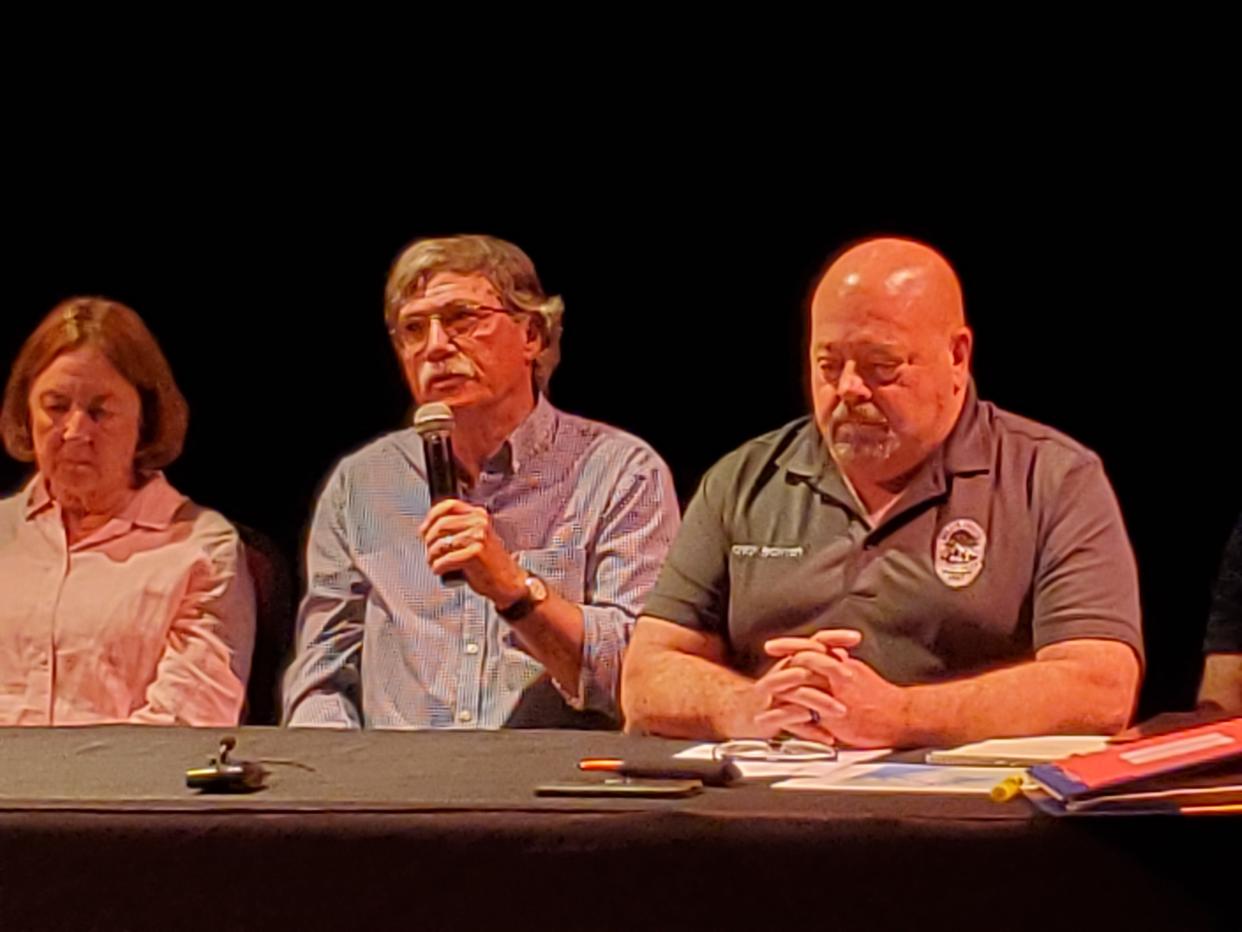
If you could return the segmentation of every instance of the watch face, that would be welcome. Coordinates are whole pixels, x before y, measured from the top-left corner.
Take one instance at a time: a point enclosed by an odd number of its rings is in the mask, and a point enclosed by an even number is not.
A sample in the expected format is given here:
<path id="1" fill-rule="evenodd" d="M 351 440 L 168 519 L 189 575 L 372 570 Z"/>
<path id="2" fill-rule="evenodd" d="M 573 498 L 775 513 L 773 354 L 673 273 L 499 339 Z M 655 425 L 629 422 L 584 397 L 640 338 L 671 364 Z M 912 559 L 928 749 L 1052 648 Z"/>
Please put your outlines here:
<path id="1" fill-rule="evenodd" d="M 533 574 L 529 574 L 526 579 L 526 584 L 532 599 L 537 604 L 547 599 L 549 593 L 546 585 L 542 579 Z"/>

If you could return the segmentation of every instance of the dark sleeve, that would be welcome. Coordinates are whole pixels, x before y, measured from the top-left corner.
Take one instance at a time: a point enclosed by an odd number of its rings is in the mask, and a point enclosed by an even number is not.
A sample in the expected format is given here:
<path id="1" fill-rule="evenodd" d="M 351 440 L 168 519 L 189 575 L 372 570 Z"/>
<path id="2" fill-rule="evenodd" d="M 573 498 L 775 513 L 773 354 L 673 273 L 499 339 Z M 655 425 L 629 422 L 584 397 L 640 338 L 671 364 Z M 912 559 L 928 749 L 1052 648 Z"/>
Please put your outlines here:
<path id="1" fill-rule="evenodd" d="M 1241 515 L 1226 546 L 1213 594 L 1204 646 L 1205 653 L 1227 653 L 1242 652 L 1242 517 Z"/>
<path id="2" fill-rule="evenodd" d="M 1142 662 L 1143 650 L 1137 568 L 1116 497 L 1097 457 L 1089 456 L 1077 460 L 1065 470 L 1049 471 L 1041 496 L 1045 503 L 1034 584 L 1033 619 L 1034 646 L 1036 650 L 1054 643 L 1083 638 L 1118 640 L 1130 646 Z"/>
<path id="3" fill-rule="evenodd" d="M 713 475 L 710 471 L 700 485 L 688 507 L 678 534 L 673 543 L 656 584 L 645 602 L 644 614 L 696 629 L 724 635 L 728 618 L 729 584 L 729 539 L 724 530 L 719 502 L 712 493 Z"/>

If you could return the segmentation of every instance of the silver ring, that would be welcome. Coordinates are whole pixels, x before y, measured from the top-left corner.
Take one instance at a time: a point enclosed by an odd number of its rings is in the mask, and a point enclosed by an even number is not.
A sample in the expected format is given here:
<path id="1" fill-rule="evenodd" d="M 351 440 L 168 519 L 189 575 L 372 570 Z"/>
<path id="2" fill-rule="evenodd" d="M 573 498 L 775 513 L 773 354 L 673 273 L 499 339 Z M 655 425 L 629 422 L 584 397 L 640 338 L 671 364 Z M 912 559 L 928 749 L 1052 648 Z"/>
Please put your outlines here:
<path id="1" fill-rule="evenodd" d="M 813 726 L 818 726 L 821 720 L 820 715 L 817 710 L 809 708 L 810 716 L 808 723 Z"/>

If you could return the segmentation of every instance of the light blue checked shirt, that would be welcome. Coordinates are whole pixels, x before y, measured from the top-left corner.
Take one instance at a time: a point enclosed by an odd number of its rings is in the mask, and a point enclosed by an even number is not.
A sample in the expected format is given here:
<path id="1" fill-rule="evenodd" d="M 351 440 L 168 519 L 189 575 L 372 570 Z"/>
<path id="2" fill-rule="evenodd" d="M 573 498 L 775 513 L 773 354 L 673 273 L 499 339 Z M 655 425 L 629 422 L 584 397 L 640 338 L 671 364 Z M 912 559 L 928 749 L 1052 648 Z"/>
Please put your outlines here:
<path id="1" fill-rule="evenodd" d="M 380 438 L 339 462 L 318 502 L 307 547 L 307 593 L 299 609 L 296 656 L 285 678 L 285 720 L 288 725 L 395 728 L 501 728 L 526 689 L 545 675 L 542 665 L 519 647 L 513 631 L 488 601 L 466 586 L 445 587 L 431 571 L 417 528 L 430 507 L 421 439 L 411 427 Z M 532 412 L 482 470 L 478 482 L 462 498 L 488 509 L 499 537 L 518 562 L 583 610 L 584 634 L 581 681 L 572 690 L 556 684 L 571 706 L 616 715 L 621 660 L 632 629 L 679 525 L 679 511 L 668 467 L 647 444 L 617 429 L 558 411 L 541 396 Z"/>

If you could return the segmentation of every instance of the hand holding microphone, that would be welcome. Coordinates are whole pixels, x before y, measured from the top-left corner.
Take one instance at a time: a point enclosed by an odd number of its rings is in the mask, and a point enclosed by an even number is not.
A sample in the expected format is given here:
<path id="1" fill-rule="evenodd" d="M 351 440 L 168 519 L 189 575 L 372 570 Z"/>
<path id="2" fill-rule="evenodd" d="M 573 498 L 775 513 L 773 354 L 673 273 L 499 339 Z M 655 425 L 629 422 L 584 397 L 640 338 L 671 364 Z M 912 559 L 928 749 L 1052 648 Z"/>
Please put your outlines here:
<path id="1" fill-rule="evenodd" d="M 414 427 L 422 438 L 432 506 L 418 530 L 426 544 L 430 565 L 446 585 L 469 584 L 474 591 L 503 607 L 514 603 L 526 595 L 525 573 L 515 562 L 496 533 L 487 510 L 460 500 L 451 440 L 453 417 L 451 409 L 443 403 L 432 402 L 420 406 L 415 414 Z"/>
<path id="2" fill-rule="evenodd" d="M 440 402 L 432 402 L 421 405 L 416 411 L 414 417 L 414 428 L 423 441 L 424 459 L 432 505 L 447 499 L 456 499 L 459 493 L 451 436 L 454 425 L 454 418 L 450 406 Z M 463 585 L 466 581 L 464 573 L 458 568 L 441 573 L 442 584 L 450 586 Z M 429 557 L 432 556 L 432 548 L 441 544 L 442 538 L 438 540 L 426 537 L 426 520 L 420 530 L 428 544 Z M 449 544 L 453 543 L 450 535 Z"/>

